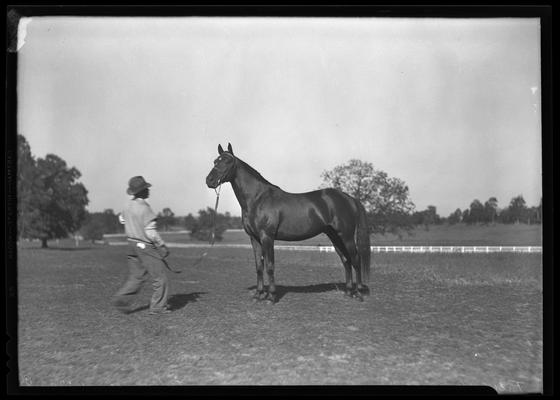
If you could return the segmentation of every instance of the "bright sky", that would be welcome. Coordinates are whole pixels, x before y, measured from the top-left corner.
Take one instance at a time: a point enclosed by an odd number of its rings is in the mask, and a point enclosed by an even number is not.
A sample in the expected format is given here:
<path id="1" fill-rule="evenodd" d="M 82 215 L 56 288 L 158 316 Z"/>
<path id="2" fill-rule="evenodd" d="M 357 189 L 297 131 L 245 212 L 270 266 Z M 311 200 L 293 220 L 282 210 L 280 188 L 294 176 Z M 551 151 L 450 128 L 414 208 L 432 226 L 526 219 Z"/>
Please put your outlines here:
<path id="1" fill-rule="evenodd" d="M 321 183 L 320 173 L 357 157 L 406 182 L 417 211 L 434 204 L 441 217 L 468 207 L 475 198 L 483 202 L 493 195 L 506 208 L 511 198 L 522 193 L 529 206 L 538 205 L 541 197 L 541 122 L 540 27 L 538 19 L 255 18 L 203 18 L 41 17 L 21 20 L 18 77 L 18 126 L 37 158 L 54 152 L 83 173 L 80 180 L 89 191 L 89 211 L 120 210 L 128 197 L 125 193 L 130 176 L 142 175 L 153 184 L 150 201 L 156 213 L 169 206 L 177 216 L 214 206 L 215 193 L 204 184 L 220 143 L 225 148 L 230 141 L 236 155 L 259 171 L 267 180 L 292 193 L 317 189 Z M 229 183 L 222 188 L 219 211 L 240 215 L 240 209 Z"/>

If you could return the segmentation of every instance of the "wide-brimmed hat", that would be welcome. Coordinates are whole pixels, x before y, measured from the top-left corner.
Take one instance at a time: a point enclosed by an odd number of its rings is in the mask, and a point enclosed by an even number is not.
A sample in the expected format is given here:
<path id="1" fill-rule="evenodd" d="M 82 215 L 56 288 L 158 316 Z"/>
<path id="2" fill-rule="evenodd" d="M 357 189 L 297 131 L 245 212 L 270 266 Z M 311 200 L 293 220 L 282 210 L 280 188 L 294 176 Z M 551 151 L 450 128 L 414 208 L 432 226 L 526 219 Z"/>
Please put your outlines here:
<path id="1" fill-rule="evenodd" d="M 150 183 L 146 182 L 144 178 L 141 176 L 134 176 L 136 177 L 132 177 L 129 181 L 129 186 L 126 192 L 130 195 L 134 195 L 138 193 L 143 190 L 152 186 Z"/>

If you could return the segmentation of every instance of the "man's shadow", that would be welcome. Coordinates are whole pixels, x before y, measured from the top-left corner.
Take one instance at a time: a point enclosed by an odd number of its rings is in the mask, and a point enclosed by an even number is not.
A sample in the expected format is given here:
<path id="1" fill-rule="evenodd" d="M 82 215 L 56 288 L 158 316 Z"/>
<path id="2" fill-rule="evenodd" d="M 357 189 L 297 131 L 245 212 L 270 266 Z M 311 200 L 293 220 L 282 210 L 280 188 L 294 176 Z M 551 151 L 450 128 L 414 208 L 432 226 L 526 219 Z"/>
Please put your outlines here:
<path id="1" fill-rule="evenodd" d="M 178 310 L 184 307 L 189 303 L 193 302 L 197 302 L 202 295 L 207 294 L 207 292 L 192 292 L 194 293 L 183 294 L 179 294 L 171 295 L 168 300 L 169 309 L 172 311 Z"/>
<path id="2" fill-rule="evenodd" d="M 276 289 L 277 301 L 278 301 L 288 293 L 321 293 L 335 291 L 339 291 L 343 292 L 345 288 L 345 282 L 332 282 L 330 283 L 326 283 L 309 285 L 301 286 L 292 286 L 276 285 Z M 255 290 L 256 286 L 254 285 L 246 289 L 251 290 Z M 268 290 L 268 286 L 265 286 L 265 290 Z"/>
<path id="3" fill-rule="evenodd" d="M 193 302 L 197 302 L 202 295 L 207 294 L 207 292 L 192 292 L 194 293 L 183 294 L 179 294 L 171 295 L 168 300 L 168 307 L 170 311 L 175 311 L 184 308 L 188 304 Z M 138 312 L 149 309 L 149 304 L 147 305 L 143 305 L 129 311 L 127 314 L 130 314 Z"/>

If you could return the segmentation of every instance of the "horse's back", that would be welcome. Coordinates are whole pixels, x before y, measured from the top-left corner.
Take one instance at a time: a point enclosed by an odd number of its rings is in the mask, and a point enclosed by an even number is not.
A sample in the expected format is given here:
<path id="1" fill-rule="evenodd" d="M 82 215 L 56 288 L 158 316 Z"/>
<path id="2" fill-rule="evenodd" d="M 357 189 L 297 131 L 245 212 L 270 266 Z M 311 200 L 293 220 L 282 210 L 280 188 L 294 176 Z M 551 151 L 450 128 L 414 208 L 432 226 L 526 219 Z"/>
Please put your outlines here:
<path id="1" fill-rule="evenodd" d="M 276 237 L 281 240 L 302 240 L 326 232 L 330 229 L 341 230 L 353 230 L 355 226 L 356 205 L 352 197 L 337 189 L 329 188 L 303 193 L 277 193 L 266 203 L 271 215 L 275 213 L 278 223 Z"/>

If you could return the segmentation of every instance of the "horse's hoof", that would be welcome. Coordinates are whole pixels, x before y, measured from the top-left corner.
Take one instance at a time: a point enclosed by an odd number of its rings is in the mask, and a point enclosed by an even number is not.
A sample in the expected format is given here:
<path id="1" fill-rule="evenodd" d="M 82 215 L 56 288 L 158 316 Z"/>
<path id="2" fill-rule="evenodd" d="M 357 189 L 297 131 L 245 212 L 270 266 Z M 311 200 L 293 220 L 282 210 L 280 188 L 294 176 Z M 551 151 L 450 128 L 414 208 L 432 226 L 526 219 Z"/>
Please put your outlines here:
<path id="1" fill-rule="evenodd" d="M 266 297 L 266 293 L 262 292 L 258 292 L 254 294 L 253 297 L 252 296 L 254 302 L 259 302 L 265 299 Z"/>
<path id="2" fill-rule="evenodd" d="M 275 304 L 277 301 L 277 299 L 275 295 L 271 294 L 269 294 L 266 298 L 267 303 L 271 304 Z"/>
<path id="3" fill-rule="evenodd" d="M 368 296 L 370 295 L 370 291 L 369 287 L 365 286 L 364 286 L 360 288 L 359 287 L 358 291 L 361 295 Z"/>
<path id="4" fill-rule="evenodd" d="M 352 297 L 358 301 L 363 302 L 364 300 L 361 294 L 357 291 L 352 294 Z"/>

